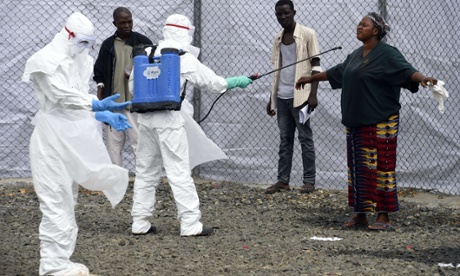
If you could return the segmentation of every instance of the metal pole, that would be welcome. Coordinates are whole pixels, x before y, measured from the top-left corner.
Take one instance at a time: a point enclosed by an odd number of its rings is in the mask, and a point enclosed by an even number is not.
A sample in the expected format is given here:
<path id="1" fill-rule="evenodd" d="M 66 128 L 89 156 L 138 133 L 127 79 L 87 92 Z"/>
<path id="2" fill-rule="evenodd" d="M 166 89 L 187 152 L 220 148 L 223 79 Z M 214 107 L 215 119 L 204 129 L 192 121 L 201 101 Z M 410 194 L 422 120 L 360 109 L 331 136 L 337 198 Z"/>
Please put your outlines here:
<path id="1" fill-rule="evenodd" d="M 379 14 L 382 16 L 384 20 L 388 22 L 387 5 L 387 0 L 378 0 L 378 6 Z M 386 37 L 385 37 L 381 40 L 385 42 L 386 41 Z"/>
<path id="2" fill-rule="evenodd" d="M 194 0 L 193 25 L 194 23 L 195 29 L 193 41 L 193 45 L 201 49 L 201 0 Z M 201 90 L 199 89 L 194 88 L 193 93 L 193 100 L 192 104 L 194 108 L 194 114 L 193 116 L 195 120 L 199 120 L 201 116 Z M 200 57 L 197 58 L 200 59 Z"/>
<path id="3" fill-rule="evenodd" d="M 194 0 L 193 25 L 194 23 L 195 29 L 193 43 L 193 45 L 201 49 L 201 0 Z M 194 87 L 193 91 L 193 95 L 192 104 L 194 108 L 194 112 L 193 117 L 196 121 L 200 120 L 201 116 L 201 90 Z M 199 178 L 200 172 L 200 166 L 196 166 L 192 171 L 192 176 L 198 176 Z"/>

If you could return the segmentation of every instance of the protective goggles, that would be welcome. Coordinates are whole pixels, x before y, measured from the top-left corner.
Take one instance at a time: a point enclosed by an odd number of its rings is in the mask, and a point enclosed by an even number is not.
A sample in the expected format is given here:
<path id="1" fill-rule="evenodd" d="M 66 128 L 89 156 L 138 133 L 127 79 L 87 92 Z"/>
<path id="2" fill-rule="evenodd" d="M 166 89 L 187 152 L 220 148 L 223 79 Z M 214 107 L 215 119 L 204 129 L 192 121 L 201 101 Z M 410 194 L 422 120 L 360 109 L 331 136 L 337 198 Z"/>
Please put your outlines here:
<path id="1" fill-rule="evenodd" d="M 165 26 L 167 26 L 179 28 L 188 30 L 189 35 L 192 36 L 194 35 L 195 27 L 193 26 L 185 26 L 174 24 L 165 24 Z"/>
<path id="2" fill-rule="evenodd" d="M 69 34 L 69 40 L 73 38 L 73 41 L 76 46 L 80 48 L 93 48 L 93 47 L 95 43 L 95 37 L 93 36 L 89 36 L 79 33 L 75 33 L 68 30 L 66 26 L 65 29 Z"/>

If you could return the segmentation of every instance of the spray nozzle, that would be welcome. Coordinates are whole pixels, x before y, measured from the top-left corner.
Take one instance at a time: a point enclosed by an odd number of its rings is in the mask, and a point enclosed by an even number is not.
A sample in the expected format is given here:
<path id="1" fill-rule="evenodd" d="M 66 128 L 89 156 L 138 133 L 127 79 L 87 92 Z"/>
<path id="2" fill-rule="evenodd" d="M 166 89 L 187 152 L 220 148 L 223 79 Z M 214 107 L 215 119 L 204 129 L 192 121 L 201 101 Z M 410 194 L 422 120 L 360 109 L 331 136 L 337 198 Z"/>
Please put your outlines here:
<path id="1" fill-rule="evenodd" d="M 261 77 L 257 74 L 259 73 L 256 73 L 248 77 L 250 79 L 254 81 L 255 80 L 259 79 Z"/>

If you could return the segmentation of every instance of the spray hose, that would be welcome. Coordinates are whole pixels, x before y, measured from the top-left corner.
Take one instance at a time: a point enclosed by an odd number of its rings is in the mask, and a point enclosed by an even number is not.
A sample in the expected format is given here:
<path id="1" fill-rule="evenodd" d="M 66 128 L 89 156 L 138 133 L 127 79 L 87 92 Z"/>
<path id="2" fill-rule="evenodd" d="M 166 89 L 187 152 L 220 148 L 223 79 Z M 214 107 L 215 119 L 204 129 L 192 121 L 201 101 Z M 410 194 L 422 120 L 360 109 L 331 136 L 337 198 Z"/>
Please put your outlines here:
<path id="1" fill-rule="evenodd" d="M 254 81 L 268 75 L 294 65 L 298 63 L 306 61 L 312 59 L 329 52 L 342 49 L 342 48 L 343 47 L 339 46 L 328 50 L 312 56 L 306 58 L 285 66 L 279 68 L 260 75 L 256 73 L 248 77 L 249 78 Z M 197 123 L 199 124 L 206 119 L 212 110 L 217 101 L 229 90 L 227 90 L 218 96 L 216 99 L 212 104 L 209 110 L 203 118 Z"/>

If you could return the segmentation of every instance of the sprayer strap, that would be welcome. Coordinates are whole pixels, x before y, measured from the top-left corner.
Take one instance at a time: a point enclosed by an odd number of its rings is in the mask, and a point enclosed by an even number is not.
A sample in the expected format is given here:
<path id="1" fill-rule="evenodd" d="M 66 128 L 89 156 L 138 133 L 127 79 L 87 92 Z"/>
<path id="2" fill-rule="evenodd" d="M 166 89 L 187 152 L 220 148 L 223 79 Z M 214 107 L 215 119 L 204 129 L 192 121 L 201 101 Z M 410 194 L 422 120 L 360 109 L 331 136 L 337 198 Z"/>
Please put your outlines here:
<path id="1" fill-rule="evenodd" d="M 182 103 L 186 96 L 186 89 L 188 80 L 187 79 L 184 85 L 184 88 L 180 96 L 181 102 Z"/>
<path id="2" fill-rule="evenodd" d="M 154 54 L 157 47 L 157 45 L 152 45 L 152 48 L 148 58 L 149 58 L 149 63 L 154 63 Z"/>

